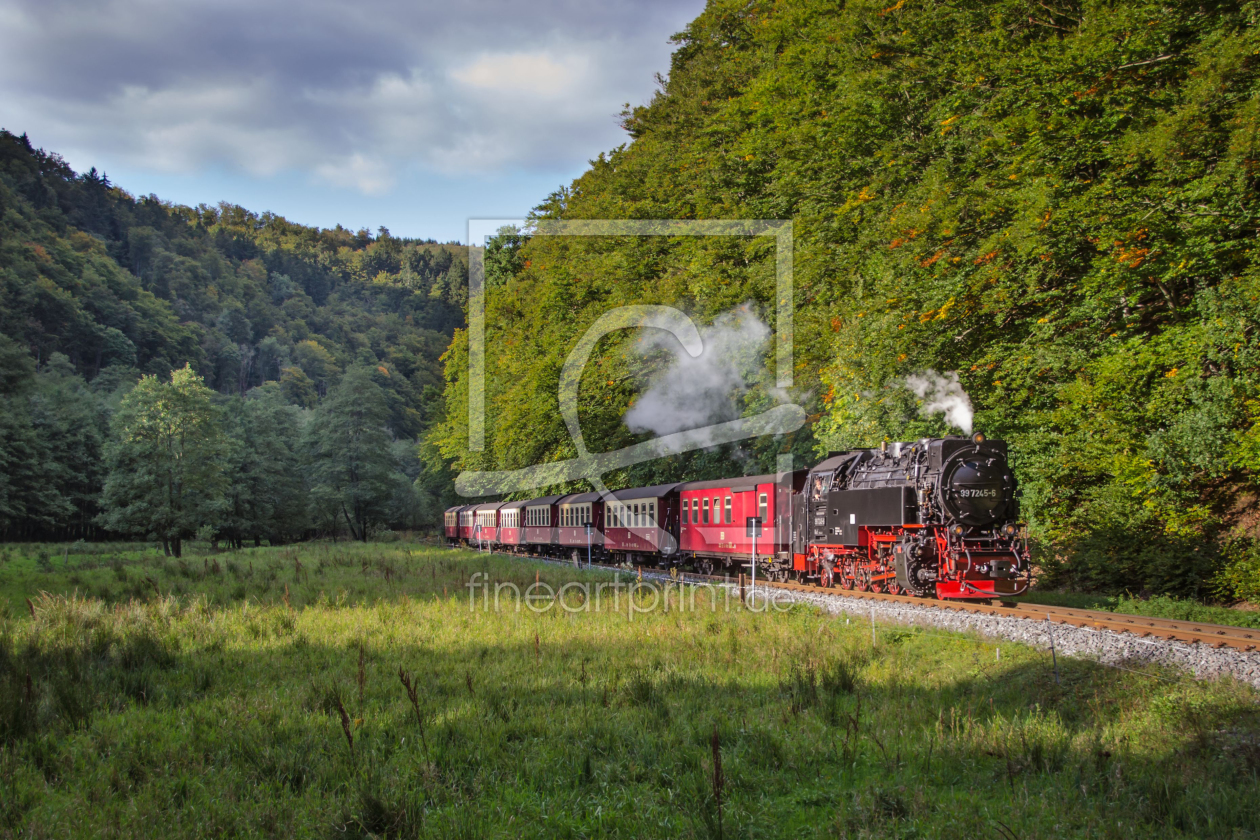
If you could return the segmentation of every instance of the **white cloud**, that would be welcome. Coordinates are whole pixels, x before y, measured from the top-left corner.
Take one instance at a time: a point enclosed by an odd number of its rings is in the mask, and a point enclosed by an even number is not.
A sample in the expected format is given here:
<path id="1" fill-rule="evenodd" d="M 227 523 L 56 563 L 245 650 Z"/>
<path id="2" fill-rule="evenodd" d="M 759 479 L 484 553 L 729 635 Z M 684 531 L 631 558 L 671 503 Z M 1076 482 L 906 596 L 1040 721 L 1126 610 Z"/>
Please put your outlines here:
<path id="1" fill-rule="evenodd" d="M 542 99 L 554 99 L 570 95 L 577 89 L 583 78 L 590 79 L 591 61 L 583 56 L 573 56 L 557 59 L 546 52 L 527 53 L 486 54 L 471 63 L 452 71 L 451 76 L 457 81 L 470 87 L 493 91 L 505 97 L 517 97 L 524 95 Z"/>
<path id="2" fill-rule="evenodd" d="M 275 95 L 266 82 L 254 81 L 237 84 L 215 82 L 183 84 L 156 90 L 137 85 L 125 85 L 101 101 L 76 103 L 49 96 L 28 96 L 4 109 L 6 128 L 22 130 L 32 121 L 39 127 L 30 129 L 34 140 L 52 148 L 85 156 L 92 153 L 109 155 L 158 172 L 179 173 L 226 163 L 253 175 L 267 176 L 291 167 L 309 167 L 323 155 L 316 140 L 274 110 Z M 56 144 L 48 141 L 49 134 L 57 139 Z M 16 115 L 20 123 L 8 122 Z"/>
<path id="3" fill-rule="evenodd" d="M 98 6 L 67 0 L 0 0 L 0 125 L 64 154 L 78 168 L 109 163 L 182 175 L 219 167 L 260 176 L 289 171 L 371 195 L 387 193 L 403 170 L 427 170 L 462 176 L 508 171 L 565 171 L 626 139 L 615 118 L 624 102 L 644 102 L 652 95 L 654 73 L 668 66 L 668 37 L 702 8 L 702 0 L 593 4 L 572 0 L 543 0 L 527 6 L 513 0 L 470 0 L 461 4 L 367 0 L 353 7 L 321 0 L 301 5 L 224 0 L 230 8 L 197 3 L 113 0 Z"/>
<path id="4" fill-rule="evenodd" d="M 193 85 L 154 90 L 129 85 L 94 111 L 94 128 L 109 128 L 118 143 L 133 142 L 133 149 L 155 168 L 167 172 L 186 171 L 206 162 L 231 162 L 254 175 L 271 175 L 290 164 L 296 147 L 303 145 L 302 138 L 283 122 L 267 112 L 274 96 L 263 82 Z"/>
<path id="5" fill-rule="evenodd" d="M 366 195 L 380 195 L 389 191 L 395 183 L 395 178 L 390 169 L 383 161 L 370 159 L 357 153 L 340 162 L 327 162 L 318 164 L 315 169 L 316 174 L 325 180 L 337 186 L 356 189 Z"/>
<path id="6" fill-rule="evenodd" d="M 7 33 L 5 40 L 12 40 L 17 36 L 25 36 L 31 28 L 31 22 L 29 17 L 21 8 L 7 5 L 0 5 L 0 32 Z"/>

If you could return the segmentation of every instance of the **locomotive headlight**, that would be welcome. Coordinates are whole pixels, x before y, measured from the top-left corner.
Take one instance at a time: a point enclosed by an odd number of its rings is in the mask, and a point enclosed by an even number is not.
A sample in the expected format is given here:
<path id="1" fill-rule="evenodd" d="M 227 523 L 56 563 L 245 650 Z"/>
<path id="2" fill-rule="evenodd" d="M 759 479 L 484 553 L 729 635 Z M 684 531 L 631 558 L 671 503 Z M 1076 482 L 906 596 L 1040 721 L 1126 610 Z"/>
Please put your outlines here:
<path id="1" fill-rule="evenodd" d="M 960 536 L 963 534 L 964 530 L 963 526 L 956 524 L 950 528 L 951 533 L 956 536 Z"/>
<path id="2" fill-rule="evenodd" d="M 1005 536 L 1009 537 L 1013 537 L 1016 533 L 1017 529 L 1016 525 L 1012 523 L 1008 523 L 1002 528 L 1002 532 Z"/>
<path id="3" fill-rule="evenodd" d="M 977 432 L 972 437 L 972 441 L 977 444 L 982 443 L 987 439 L 983 433 Z"/>

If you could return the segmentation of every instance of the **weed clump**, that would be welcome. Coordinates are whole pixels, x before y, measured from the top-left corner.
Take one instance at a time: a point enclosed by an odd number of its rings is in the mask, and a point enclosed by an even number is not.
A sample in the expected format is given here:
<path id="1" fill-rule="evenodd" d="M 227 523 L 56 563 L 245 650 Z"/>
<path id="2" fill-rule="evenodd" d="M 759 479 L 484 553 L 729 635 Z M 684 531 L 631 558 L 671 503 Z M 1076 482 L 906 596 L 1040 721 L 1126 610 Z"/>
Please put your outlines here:
<path id="1" fill-rule="evenodd" d="M 858 672 L 860 667 L 856 658 L 849 655 L 831 659 L 818 666 L 808 660 L 802 665 L 794 666 L 788 678 L 780 683 L 780 690 L 787 699 L 790 711 L 794 715 L 813 710 L 819 710 L 830 725 L 838 725 L 843 717 L 841 711 L 845 697 L 852 695 L 858 690 Z"/>
<path id="2" fill-rule="evenodd" d="M 635 673 L 626 684 L 626 698 L 631 705 L 656 709 L 660 708 L 664 703 L 663 697 L 655 682 L 650 675 L 642 673 Z"/>
<path id="3" fill-rule="evenodd" d="M 166 673 L 176 666 L 178 642 L 163 635 L 153 622 L 153 616 L 142 611 L 106 613 L 95 600 L 42 595 L 37 602 L 27 601 L 40 634 L 21 641 L 9 635 L 0 636 L 0 743 L 13 745 L 46 732 L 64 732 L 85 729 L 96 715 L 115 708 L 118 701 L 132 700 L 146 706 L 162 693 Z"/>

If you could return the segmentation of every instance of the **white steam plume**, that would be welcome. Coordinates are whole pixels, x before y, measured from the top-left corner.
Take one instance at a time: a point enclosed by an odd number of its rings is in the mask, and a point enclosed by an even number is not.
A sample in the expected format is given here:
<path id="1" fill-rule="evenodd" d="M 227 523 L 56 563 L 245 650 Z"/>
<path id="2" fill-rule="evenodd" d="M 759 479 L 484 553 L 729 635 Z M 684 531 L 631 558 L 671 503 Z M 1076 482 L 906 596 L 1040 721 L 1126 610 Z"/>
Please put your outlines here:
<path id="1" fill-rule="evenodd" d="M 918 374 L 907 376 L 905 381 L 908 388 L 920 399 L 925 400 L 919 412 L 926 417 L 943 412 L 947 423 L 961 430 L 967 435 L 971 435 L 974 411 L 970 399 L 962 387 L 957 372 L 949 372 L 942 374 L 932 370 L 926 370 Z"/>
<path id="2" fill-rule="evenodd" d="M 737 397 L 747 390 L 746 377 L 761 367 L 765 345 L 771 329 L 753 313 L 747 304 L 717 318 L 712 326 L 699 328 L 703 349 L 699 356 L 691 357 L 671 335 L 655 332 L 644 337 L 633 350 L 637 355 L 646 356 L 662 349 L 672 351 L 673 359 L 669 366 L 638 399 L 623 417 L 627 427 L 634 432 L 651 432 L 659 436 L 692 430 L 702 441 L 707 439 L 705 427 L 739 418 L 740 414 Z"/>

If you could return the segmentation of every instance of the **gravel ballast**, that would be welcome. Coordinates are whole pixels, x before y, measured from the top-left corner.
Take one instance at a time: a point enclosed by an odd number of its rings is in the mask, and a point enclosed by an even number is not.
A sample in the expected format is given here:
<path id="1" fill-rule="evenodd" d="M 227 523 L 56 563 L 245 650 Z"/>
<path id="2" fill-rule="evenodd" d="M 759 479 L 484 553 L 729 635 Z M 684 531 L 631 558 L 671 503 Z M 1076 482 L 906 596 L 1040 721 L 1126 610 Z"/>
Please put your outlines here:
<path id="1" fill-rule="evenodd" d="M 1138 637 L 1132 634 L 1062 624 L 1049 621 L 947 609 L 926 604 L 918 605 L 864 599 L 829 593 L 812 593 L 775 589 L 775 598 L 812 604 L 828 612 L 869 621 L 872 614 L 877 622 L 937 628 L 955 632 L 973 632 L 992 639 L 1006 639 L 1049 651 L 1052 645 L 1057 655 L 1085 658 L 1110 666 L 1138 663 L 1149 663 L 1173 667 L 1203 679 L 1231 676 L 1260 689 L 1260 652 L 1246 652 L 1231 648 L 1215 648 L 1203 644 Z"/>

